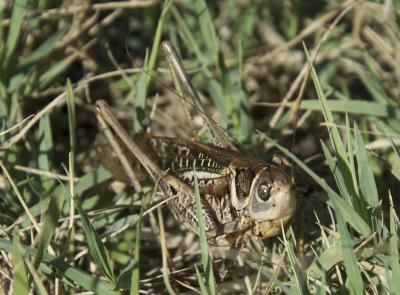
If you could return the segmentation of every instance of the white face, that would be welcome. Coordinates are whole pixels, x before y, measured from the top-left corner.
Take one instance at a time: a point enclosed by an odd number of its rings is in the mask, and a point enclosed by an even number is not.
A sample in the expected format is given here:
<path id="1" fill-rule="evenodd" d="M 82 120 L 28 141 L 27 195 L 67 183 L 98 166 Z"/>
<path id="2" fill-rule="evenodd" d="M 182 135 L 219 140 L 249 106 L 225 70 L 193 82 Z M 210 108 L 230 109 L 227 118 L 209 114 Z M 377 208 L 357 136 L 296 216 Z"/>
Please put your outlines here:
<path id="1" fill-rule="evenodd" d="M 232 162 L 229 167 L 232 173 L 231 190 L 232 204 L 236 210 L 247 210 L 250 221 L 256 223 L 252 230 L 252 234 L 264 238 L 270 237 L 279 233 L 283 224 L 287 222 L 295 212 L 295 198 L 291 179 L 286 175 L 284 171 L 272 165 L 260 161 L 256 162 L 251 158 L 242 158 Z"/>
<path id="2" fill-rule="evenodd" d="M 295 211 L 295 201 L 294 192 L 290 180 L 283 171 L 276 167 L 272 166 L 268 166 L 258 172 L 252 183 L 252 185 L 249 193 L 250 201 L 248 205 L 249 214 L 252 220 L 256 222 L 259 231 L 258 235 L 265 238 L 275 235 L 281 230 L 281 223 L 284 224 L 288 221 Z"/>

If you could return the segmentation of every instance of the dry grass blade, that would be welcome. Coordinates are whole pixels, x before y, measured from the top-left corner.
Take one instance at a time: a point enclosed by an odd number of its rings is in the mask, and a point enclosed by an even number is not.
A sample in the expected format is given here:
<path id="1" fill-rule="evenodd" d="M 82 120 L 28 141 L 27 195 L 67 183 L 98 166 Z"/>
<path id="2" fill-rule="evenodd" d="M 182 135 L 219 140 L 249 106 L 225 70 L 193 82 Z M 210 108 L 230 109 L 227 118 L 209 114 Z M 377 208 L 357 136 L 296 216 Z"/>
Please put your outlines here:
<path id="1" fill-rule="evenodd" d="M 39 232 L 40 234 L 40 228 L 36 220 L 31 213 L 27 205 L 19 191 L 16 185 L 12 179 L 8 171 L 4 165 L 3 164 L 1 160 L 0 161 L 0 166 L 2 169 L 4 174 L 10 183 L 22 207 L 24 208 L 25 212 L 29 218 L 35 228 L 38 234 Z"/>

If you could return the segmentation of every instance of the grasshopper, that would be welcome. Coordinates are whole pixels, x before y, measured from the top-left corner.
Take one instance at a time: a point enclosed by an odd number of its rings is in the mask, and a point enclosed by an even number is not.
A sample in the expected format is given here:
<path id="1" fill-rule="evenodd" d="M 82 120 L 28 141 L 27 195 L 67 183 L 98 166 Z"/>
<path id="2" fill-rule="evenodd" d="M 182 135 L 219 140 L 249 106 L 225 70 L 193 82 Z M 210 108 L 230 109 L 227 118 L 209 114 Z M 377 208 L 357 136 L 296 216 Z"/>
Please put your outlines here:
<path id="1" fill-rule="evenodd" d="M 214 140 L 214 145 L 209 145 L 183 139 L 155 136 L 147 134 L 130 136 L 117 121 L 104 101 L 97 101 L 97 116 L 104 130 L 116 136 L 117 140 L 109 139 L 113 149 L 119 151 L 119 160 L 104 161 L 105 168 L 111 169 L 122 165 L 135 189 L 146 175 L 159 185 L 165 196 L 169 198 L 168 205 L 176 219 L 183 223 L 191 231 L 198 233 L 198 222 L 196 212 L 196 198 L 194 190 L 194 180 L 197 175 L 201 201 L 201 212 L 204 218 L 208 242 L 218 245 L 230 246 L 226 259 L 217 270 L 221 280 L 226 274 L 229 264 L 252 235 L 261 240 L 277 235 L 295 212 L 295 200 L 292 182 L 283 170 L 273 164 L 239 152 L 229 139 L 225 131 L 206 114 L 198 96 L 186 74 L 174 49 L 170 43 L 163 42 L 162 47 L 166 53 L 177 90 L 183 96 L 188 96 L 205 121 Z"/>

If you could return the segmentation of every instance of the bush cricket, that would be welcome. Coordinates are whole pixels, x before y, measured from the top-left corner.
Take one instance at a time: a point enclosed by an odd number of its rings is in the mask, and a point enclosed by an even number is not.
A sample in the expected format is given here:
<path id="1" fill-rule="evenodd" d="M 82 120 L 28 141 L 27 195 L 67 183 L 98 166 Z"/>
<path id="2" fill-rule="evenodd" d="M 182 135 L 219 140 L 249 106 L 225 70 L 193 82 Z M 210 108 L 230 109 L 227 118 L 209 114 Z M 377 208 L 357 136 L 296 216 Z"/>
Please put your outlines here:
<path id="1" fill-rule="evenodd" d="M 117 121 L 104 101 L 97 101 L 97 116 L 104 131 L 111 133 L 110 143 L 119 156 L 118 165 L 123 166 L 128 178 L 137 190 L 141 179 L 146 175 L 159 185 L 166 197 L 170 199 L 167 203 L 176 218 L 192 231 L 197 233 L 196 197 L 194 191 L 194 174 L 198 177 L 202 210 L 208 242 L 218 245 L 230 246 L 227 256 L 216 272 L 222 280 L 235 255 L 253 235 L 260 240 L 277 235 L 295 212 L 295 198 L 291 180 L 282 169 L 274 165 L 238 151 L 223 129 L 216 124 L 205 112 L 198 95 L 187 76 L 171 43 L 163 42 L 162 47 L 166 54 L 177 91 L 181 95 L 190 99 L 203 118 L 214 140 L 214 146 L 182 139 L 156 136 L 145 134 L 130 136 Z M 105 161 L 105 168 L 113 169 L 109 165 Z"/>

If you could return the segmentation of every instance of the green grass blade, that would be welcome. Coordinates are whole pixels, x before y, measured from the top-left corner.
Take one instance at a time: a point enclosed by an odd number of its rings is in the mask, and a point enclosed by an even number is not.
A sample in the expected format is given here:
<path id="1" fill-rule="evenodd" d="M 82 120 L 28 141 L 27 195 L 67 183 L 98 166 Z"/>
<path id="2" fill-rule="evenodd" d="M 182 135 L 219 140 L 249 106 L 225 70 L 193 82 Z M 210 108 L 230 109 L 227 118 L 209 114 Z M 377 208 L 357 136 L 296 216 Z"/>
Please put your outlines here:
<path id="1" fill-rule="evenodd" d="M 287 287 L 286 282 L 283 282 L 276 278 L 276 276 L 268 272 L 263 269 L 261 269 L 261 271 L 262 275 L 267 277 L 268 279 L 269 280 L 274 282 L 281 290 L 281 292 L 277 294 L 283 294 L 294 295 L 299 293 L 293 288 L 291 288 Z M 259 269 L 259 265 L 250 261 L 246 262 L 254 269 Z"/>
<path id="2" fill-rule="evenodd" d="M 391 98 L 387 96 L 384 89 L 381 84 L 381 81 L 380 81 L 373 75 L 369 73 L 358 70 L 357 73 L 364 86 L 368 91 L 373 99 L 378 102 L 385 104 L 386 104 L 391 101 Z"/>
<path id="3" fill-rule="evenodd" d="M 201 50 L 193 34 L 185 20 L 183 18 L 179 11 L 176 7 L 172 6 L 171 8 L 171 12 L 174 18 L 178 24 L 180 31 L 181 37 L 185 45 L 188 49 L 189 50 L 194 53 L 196 57 L 195 59 L 199 62 L 201 63 L 202 67 L 206 69 L 208 61 Z M 207 69 L 207 74 L 210 75 L 212 74 Z"/>
<path id="4" fill-rule="evenodd" d="M 325 295 L 326 293 L 326 289 L 325 289 L 327 285 L 326 283 L 326 279 L 325 274 L 324 274 L 321 280 L 321 284 L 317 289 L 317 290 L 316 294 L 319 295 Z"/>
<path id="5" fill-rule="evenodd" d="M 70 169 L 71 169 L 70 173 L 72 174 L 72 178 L 74 177 L 74 173 L 75 169 L 74 170 L 75 152 L 75 141 L 76 137 L 75 133 L 76 125 L 75 104 L 75 98 L 71 82 L 68 78 L 66 87 L 67 89 L 67 99 L 68 117 L 68 121 L 70 136 L 69 135 L 70 141 L 70 151 L 71 165 Z"/>
<path id="6" fill-rule="evenodd" d="M 83 228 L 87 239 L 89 249 L 94 261 L 106 277 L 110 280 L 114 286 L 116 282 L 113 270 L 113 266 L 108 252 L 104 244 L 101 240 L 90 221 L 85 211 L 81 207 L 81 205 L 77 202 L 75 202 L 77 208 L 83 224 Z"/>
<path id="7" fill-rule="evenodd" d="M 165 1 L 162 9 L 160 18 L 159 18 L 156 31 L 155 36 L 150 54 L 150 56 L 149 61 L 147 65 L 147 70 L 152 71 L 155 67 L 158 54 L 160 47 L 162 34 L 163 30 L 169 10 L 170 6 L 171 6 L 172 2 L 171 0 L 166 0 L 168 1 Z M 146 83 L 146 88 L 147 90 L 151 81 L 151 77 L 150 75 L 146 75 L 147 78 Z"/>
<path id="8" fill-rule="evenodd" d="M 193 4 L 195 11 L 196 15 L 197 15 L 200 27 L 200 31 L 202 35 L 203 39 L 208 51 L 208 53 L 216 62 L 219 49 L 219 45 L 216 33 L 214 26 L 214 23 L 211 17 L 211 14 L 208 8 L 206 1 L 202 0 L 195 0 Z"/>
<path id="9" fill-rule="evenodd" d="M 335 100 L 331 99 L 326 101 L 326 106 L 333 112 L 345 113 L 361 115 L 367 115 L 379 117 L 390 118 L 395 118 L 400 116 L 400 108 L 395 106 L 388 107 L 387 105 L 379 102 L 360 100 L 355 99 L 349 100 Z M 302 100 L 300 107 L 300 109 L 304 110 L 308 110 L 323 111 L 323 107 L 318 99 L 309 99 L 307 100 Z"/>
<path id="10" fill-rule="evenodd" d="M 75 191 L 77 196 L 79 196 L 88 189 L 105 181 L 111 178 L 112 174 L 107 170 L 102 167 L 100 167 L 90 172 L 81 177 L 75 187 Z"/>
<path id="11" fill-rule="evenodd" d="M 204 279 L 197 266 L 198 265 L 195 265 L 195 269 L 196 273 L 197 281 L 199 285 L 201 292 L 202 295 L 208 295 L 209 293 L 206 286 L 204 282 Z"/>
<path id="12" fill-rule="evenodd" d="M 21 31 L 24 16 L 26 10 L 27 0 L 16 0 L 13 6 L 13 8 L 10 21 L 10 25 L 7 37 L 6 46 L 6 51 L 5 60 L 7 61 L 11 58 L 14 53 Z"/>
<path id="13" fill-rule="evenodd" d="M 325 120 L 328 125 L 327 127 L 331 142 L 333 146 L 336 153 L 337 161 L 338 168 L 343 177 L 342 178 L 352 201 L 358 199 L 355 188 L 354 188 L 352 179 L 351 170 L 344 145 L 333 117 L 333 115 L 330 109 L 326 98 L 315 69 L 312 64 L 310 57 L 306 48 L 303 43 L 307 59 L 311 67 L 311 74 L 318 97 L 321 103 Z"/>
<path id="14" fill-rule="evenodd" d="M 400 294 L 400 268 L 399 251 L 399 247 L 398 243 L 399 239 L 399 233 L 398 229 L 396 225 L 396 219 L 399 220 L 396 213 L 391 195 L 390 196 L 390 203 L 389 220 L 390 224 L 389 228 L 390 232 L 390 255 L 391 277 L 389 283 L 391 289 L 394 293 L 392 294 Z"/>
<path id="15" fill-rule="evenodd" d="M 40 121 L 39 126 L 39 132 L 38 134 L 40 143 L 39 144 L 38 167 L 38 168 L 42 170 L 47 171 L 51 170 L 51 154 L 50 154 L 53 149 L 53 142 L 51 126 L 50 120 L 48 115 L 44 115 Z"/>
<path id="16" fill-rule="evenodd" d="M 15 226 L 13 234 L 12 256 L 13 276 L 13 294 L 19 294 L 23 295 L 25 294 L 29 294 L 29 290 L 28 275 L 24 264 L 24 260 L 23 256 L 21 252 L 21 246 L 20 242 L 19 231 Z"/>
<path id="17" fill-rule="evenodd" d="M 76 121 L 75 108 L 75 98 L 73 88 L 70 79 L 67 79 L 66 87 L 67 91 L 67 97 L 68 117 L 68 121 L 70 129 L 70 132 L 74 130 L 75 128 Z M 72 147 L 74 144 L 74 138 L 72 138 L 70 144 Z"/>
<path id="18" fill-rule="evenodd" d="M 287 256 L 291 265 L 294 276 L 293 281 L 294 279 L 297 289 L 297 293 L 300 294 L 310 294 L 307 284 L 306 273 L 297 257 L 296 257 L 294 249 L 294 245 L 293 241 L 287 241 L 285 235 L 284 237 L 286 249 L 288 255 Z"/>
<path id="19" fill-rule="evenodd" d="M 97 185 L 105 181 L 111 177 L 111 173 L 107 171 L 101 167 L 86 174 L 80 178 L 75 188 L 75 192 L 77 196 L 79 196 L 88 189 Z M 50 201 L 50 197 L 46 197 L 35 204 L 31 207 L 29 209 L 32 215 L 33 216 L 37 216 L 43 212 L 47 210 Z M 19 217 L 17 221 L 23 225 L 21 226 L 27 226 L 30 222 L 29 218 L 25 213 Z M 30 185 L 35 187 L 39 192 L 44 192 L 39 185 L 34 182 L 30 181 Z"/>
<path id="20" fill-rule="evenodd" d="M 39 83 L 37 86 L 38 90 L 42 90 L 45 89 L 51 85 L 55 79 L 61 75 L 65 74 L 65 73 L 67 69 L 70 65 L 72 61 L 71 59 L 67 58 L 66 58 L 62 60 L 53 65 L 53 66 L 42 74 L 39 79 Z"/>
<path id="21" fill-rule="evenodd" d="M 369 220 L 367 211 L 364 203 L 359 199 L 358 195 L 354 195 L 351 199 L 348 191 L 340 169 L 338 167 L 337 162 L 333 158 L 328 149 L 326 145 L 321 141 L 321 143 L 325 157 L 326 157 L 328 164 L 335 178 L 338 187 L 341 193 L 341 196 L 345 199 L 347 203 L 352 205 L 356 212 L 365 220 Z"/>
<path id="22" fill-rule="evenodd" d="M 145 190 L 141 190 L 144 195 L 141 200 L 141 206 L 139 216 L 137 216 L 135 238 L 135 245 L 134 254 L 136 262 L 133 267 L 131 279 L 131 283 L 130 294 L 138 294 L 140 290 L 140 258 L 141 242 L 142 222 L 143 216 L 145 209 L 151 200 L 152 193 L 144 194 Z"/>
<path id="23" fill-rule="evenodd" d="M 347 152 L 349 160 L 349 162 L 353 184 L 356 194 L 359 195 L 358 186 L 357 175 L 355 167 L 355 164 L 353 150 L 353 138 L 351 135 L 351 130 L 349 120 L 347 113 L 346 114 L 346 127 L 347 147 Z"/>
<path id="24" fill-rule="evenodd" d="M 34 284 L 35 290 L 35 294 L 44 295 L 48 295 L 48 293 L 44 285 L 44 282 L 39 273 L 29 261 L 26 261 L 26 265 L 30 273 L 32 280 Z"/>
<path id="25" fill-rule="evenodd" d="M 145 126 L 143 124 L 144 120 L 144 116 L 146 105 L 147 95 L 148 75 L 147 71 L 142 73 L 136 83 L 136 89 L 132 89 L 128 95 L 128 99 L 134 91 L 136 94 L 135 103 L 134 101 L 135 106 L 134 127 L 135 132 L 139 133 L 144 131 Z M 148 61 L 148 49 L 146 51 L 144 62 L 145 67 L 147 67 Z"/>
<path id="26" fill-rule="evenodd" d="M 44 171 L 50 171 L 52 167 L 52 153 L 54 149 L 52 131 L 50 119 L 47 114 L 41 118 L 39 125 L 39 130 L 38 134 L 39 138 L 39 143 L 37 161 L 38 168 Z M 46 192 L 48 192 L 53 188 L 54 184 L 54 179 L 43 178 L 42 185 Z"/>
<path id="27" fill-rule="evenodd" d="M 194 175 L 194 180 L 195 186 L 194 186 L 196 198 L 196 213 L 198 221 L 199 230 L 200 246 L 201 250 L 202 262 L 205 274 L 205 283 L 209 293 L 214 295 L 218 293 L 217 292 L 213 270 L 212 261 L 210 257 L 210 253 L 208 247 L 205 229 L 205 223 L 202 211 L 201 199 L 199 190 L 198 179 L 196 173 Z"/>
<path id="28" fill-rule="evenodd" d="M 344 181 L 343 176 L 341 173 L 340 168 L 339 170 L 336 162 L 330 153 L 328 149 L 328 148 L 323 141 L 320 141 L 323 151 L 329 167 L 335 179 L 337 185 L 340 191 L 341 195 L 342 196 L 351 204 L 351 200 Z"/>
<path id="29" fill-rule="evenodd" d="M 5 5 L 5 1 L 2 2 L 4 3 L 0 5 L 0 22 L 3 22 L 4 18 L 5 11 L 4 10 Z M 0 26 L 0 40 L 4 40 L 4 27 L 2 26 Z M 0 45 L 0 61 L 2 60 L 1 57 L 3 56 L 4 50 L 5 50 L 4 45 Z"/>
<path id="30" fill-rule="evenodd" d="M 389 158 L 389 163 L 390 161 L 392 168 L 391 167 L 391 172 L 399 181 L 400 179 L 400 148 L 394 143 L 393 139 L 387 132 L 383 123 L 381 123 L 380 129 L 382 129 L 382 131 L 385 135 L 386 137 L 389 141 L 394 152 L 391 158 Z"/>
<path id="31" fill-rule="evenodd" d="M 172 1 L 168 0 L 164 2 L 164 3 L 158 23 L 150 55 L 148 62 L 145 62 L 145 66 L 146 72 L 141 73 L 141 77 L 138 82 L 139 87 L 137 92 L 137 96 L 135 100 L 135 106 L 136 112 L 135 121 L 135 125 L 134 127 L 136 132 L 142 132 L 144 129 L 143 123 L 144 119 L 144 111 L 146 107 L 146 100 L 149 87 L 152 80 L 152 76 L 151 73 L 155 67 L 158 54 L 160 47 L 162 34 L 163 30 L 167 17 L 170 6 Z M 142 80 L 145 80 L 143 85 Z"/>
<path id="32" fill-rule="evenodd" d="M 34 51 L 27 57 L 22 60 L 17 67 L 17 71 L 23 70 L 39 62 L 47 57 L 51 54 L 54 49 L 56 45 L 65 35 L 68 30 L 67 31 L 67 28 L 64 29 L 59 31 L 54 34 L 50 37 L 43 43 Z"/>
<path id="33" fill-rule="evenodd" d="M 138 294 L 140 289 L 140 257 L 141 241 L 141 237 L 142 223 L 141 221 L 143 213 L 144 206 L 142 206 L 138 220 L 136 224 L 135 235 L 135 241 L 134 258 L 136 263 L 134 265 L 131 278 L 131 282 L 130 293 L 131 295 Z"/>
<path id="34" fill-rule="evenodd" d="M 361 192 L 363 197 L 370 207 L 374 207 L 378 205 L 379 200 L 377 188 L 373 173 L 368 161 L 368 154 L 366 149 L 362 138 L 356 123 L 354 123 L 354 129 L 355 145 L 356 155 L 358 170 L 358 176 L 360 187 Z"/>
<path id="35" fill-rule="evenodd" d="M 71 280 L 84 288 L 93 292 L 96 294 L 104 294 L 108 295 L 117 294 L 119 293 L 113 291 L 114 285 L 107 282 L 99 279 L 73 266 L 68 264 L 58 257 L 46 253 L 43 256 L 42 263 L 48 264 L 57 269 L 58 272 L 57 275 L 64 277 Z M 0 249 L 11 253 L 13 246 L 11 242 L 0 237 Z M 29 247 L 23 246 L 24 251 L 29 255 L 36 255 L 36 249 Z"/>
<path id="36" fill-rule="evenodd" d="M 341 213 L 341 209 L 335 206 L 335 212 L 337 219 L 337 226 L 341 239 L 340 239 L 343 252 L 343 259 L 346 270 L 347 278 L 346 282 L 346 286 L 351 294 L 359 295 L 364 294 L 364 287 L 361 275 L 361 271 L 359 267 L 354 253 L 353 244 L 342 214 Z"/>
<path id="37" fill-rule="evenodd" d="M 308 52 L 305 46 L 304 47 L 308 62 L 311 67 L 311 75 L 319 100 L 321 104 L 325 120 L 329 125 L 327 126 L 331 141 L 334 146 L 336 152 L 339 158 L 340 157 L 344 162 L 346 158 L 345 149 L 335 122 L 331 111 L 330 110 L 328 103 L 321 85 L 319 79 Z"/>
<path id="38" fill-rule="evenodd" d="M 186 46 L 190 51 L 195 53 L 196 59 L 200 62 L 201 66 L 202 72 L 207 82 L 207 88 L 214 103 L 217 107 L 221 113 L 220 123 L 228 125 L 230 123 L 229 118 L 230 114 L 232 114 L 233 106 L 231 99 L 225 99 L 225 90 L 223 86 L 219 81 L 215 79 L 212 72 L 207 67 L 213 62 L 219 67 L 218 59 L 216 57 L 212 62 L 211 59 L 214 58 L 210 55 L 204 54 L 200 48 L 198 41 L 194 35 L 192 31 L 177 9 L 173 8 L 172 13 L 179 26 L 181 29 L 181 35 L 184 42 Z M 208 39 L 205 39 L 205 43 L 209 42 Z"/>
<path id="39" fill-rule="evenodd" d="M 37 250 L 34 260 L 33 265 L 36 270 L 39 266 L 42 260 L 43 255 L 53 238 L 56 229 L 63 205 L 64 201 L 64 197 L 65 191 L 63 186 L 59 185 L 52 194 L 49 205 L 45 214 L 43 226 L 41 229 Z"/>
<path id="40" fill-rule="evenodd" d="M 312 277 L 319 279 L 323 277 L 325 273 L 337 264 L 343 261 L 343 249 L 341 245 L 340 240 L 337 240 L 330 244 L 329 248 L 328 248 L 317 257 L 315 259 L 311 265 L 307 269 L 307 274 Z"/>

